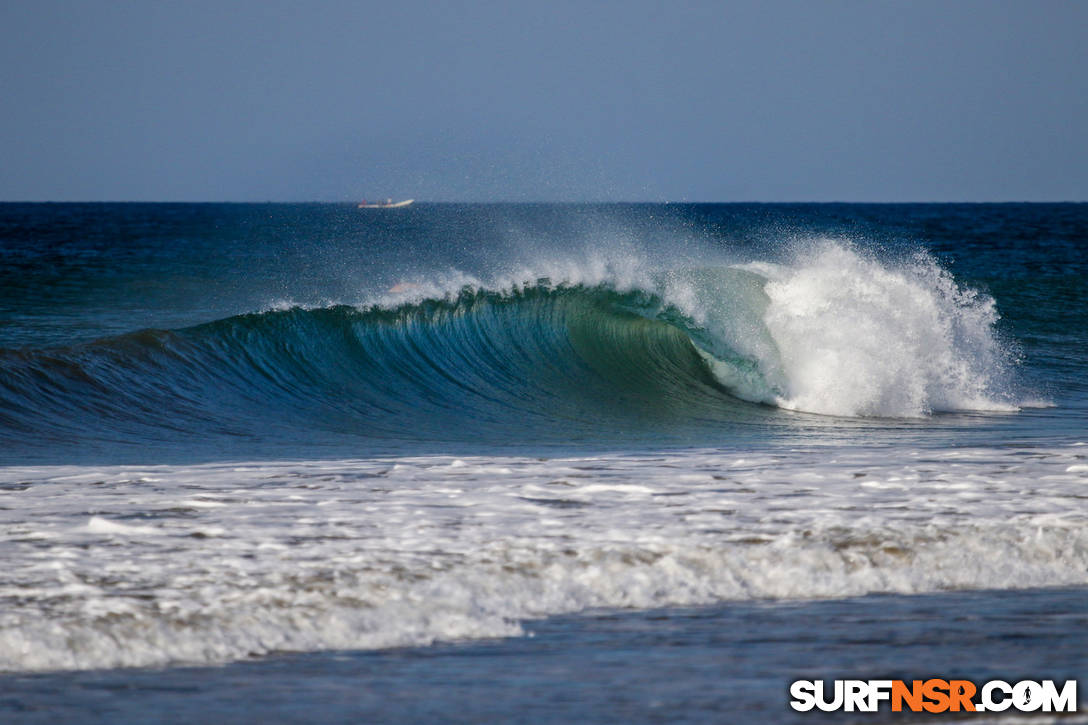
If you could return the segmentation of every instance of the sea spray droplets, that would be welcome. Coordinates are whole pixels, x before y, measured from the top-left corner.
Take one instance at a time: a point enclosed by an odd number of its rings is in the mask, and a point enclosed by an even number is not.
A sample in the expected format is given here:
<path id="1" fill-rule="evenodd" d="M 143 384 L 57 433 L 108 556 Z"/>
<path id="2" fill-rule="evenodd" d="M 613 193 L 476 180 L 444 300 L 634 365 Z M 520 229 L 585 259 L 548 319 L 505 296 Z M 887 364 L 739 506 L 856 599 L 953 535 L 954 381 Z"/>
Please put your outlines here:
<path id="1" fill-rule="evenodd" d="M 542 278 L 552 286 L 647 294 L 646 306 L 628 311 L 671 323 L 690 335 L 717 379 L 738 398 L 795 410 L 841 416 L 921 417 L 934 412 L 963 410 L 1012 411 L 1011 356 L 994 332 L 998 316 L 993 298 L 960 285 L 930 256 L 922 251 L 905 260 L 886 260 L 844 241 L 812 240 L 796 243 L 791 262 L 662 268 L 636 257 L 619 260 L 591 256 L 579 264 L 557 259 L 478 286 L 504 295 L 533 287 Z M 451 300 L 461 288 L 450 286 L 443 295 Z"/>
<path id="2" fill-rule="evenodd" d="M 791 265 L 760 264 L 756 268 L 768 278 L 765 288 L 769 301 L 764 319 L 779 352 L 781 365 L 785 388 L 775 401 L 781 407 L 825 414 L 851 416 L 918 417 L 937 411 L 968 410 L 1014 410 L 1007 400 L 1009 358 L 993 330 L 998 317 L 992 298 L 961 287 L 930 256 L 918 255 L 905 264 L 885 264 L 845 243 L 817 243 Z"/>

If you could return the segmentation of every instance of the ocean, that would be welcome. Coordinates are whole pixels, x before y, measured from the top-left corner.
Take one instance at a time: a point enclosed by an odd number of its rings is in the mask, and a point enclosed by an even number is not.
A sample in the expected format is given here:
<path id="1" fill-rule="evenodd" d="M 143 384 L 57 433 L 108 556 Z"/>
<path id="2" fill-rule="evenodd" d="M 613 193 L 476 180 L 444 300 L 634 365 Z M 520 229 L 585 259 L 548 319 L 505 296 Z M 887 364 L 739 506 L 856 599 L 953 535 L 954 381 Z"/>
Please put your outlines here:
<path id="1" fill-rule="evenodd" d="M 0 205 L 0 714 L 2 722 L 480 722 L 752 722 L 821 720 L 789 709 L 789 684 L 796 679 L 1074 679 L 1088 679 L 1088 204 L 416 204 L 402 209 L 358 209 L 352 204 L 4 204 Z M 903 720 L 884 714 L 853 715 L 859 721 Z"/>

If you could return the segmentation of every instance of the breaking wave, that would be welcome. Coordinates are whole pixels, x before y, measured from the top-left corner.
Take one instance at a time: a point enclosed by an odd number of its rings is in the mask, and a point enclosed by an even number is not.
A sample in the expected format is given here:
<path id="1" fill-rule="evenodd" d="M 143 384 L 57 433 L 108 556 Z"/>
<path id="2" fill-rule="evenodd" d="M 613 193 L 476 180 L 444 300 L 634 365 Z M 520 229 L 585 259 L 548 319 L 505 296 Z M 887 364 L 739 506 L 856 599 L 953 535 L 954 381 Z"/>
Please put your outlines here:
<path id="1" fill-rule="evenodd" d="M 994 329 L 998 316 L 992 298 L 960 285 L 928 255 L 888 263 L 841 242 L 818 242 L 788 261 L 682 267 L 625 279 L 607 270 L 596 277 L 540 278 L 490 285 L 471 283 L 443 291 L 406 285 L 376 304 L 274 310 L 238 316 L 176 331 L 143 331 L 74 347 L 0 352 L 0 428 L 8 435 L 155 437 L 155 433 L 245 436 L 316 428 L 383 437 L 513 436 L 530 426 L 534 435 L 593 436 L 593 431 L 680 421 L 699 425 L 753 415 L 750 403 L 833 416 L 920 417 L 947 410 L 1014 410 L 1012 356 Z"/>

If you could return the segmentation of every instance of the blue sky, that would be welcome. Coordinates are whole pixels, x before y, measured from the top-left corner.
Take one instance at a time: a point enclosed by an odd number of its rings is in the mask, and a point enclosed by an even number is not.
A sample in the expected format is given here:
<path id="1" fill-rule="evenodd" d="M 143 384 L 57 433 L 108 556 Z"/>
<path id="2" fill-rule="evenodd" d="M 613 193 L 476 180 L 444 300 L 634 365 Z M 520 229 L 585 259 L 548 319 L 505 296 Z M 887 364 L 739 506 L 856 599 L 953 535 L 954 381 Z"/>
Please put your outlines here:
<path id="1" fill-rule="evenodd" d="M 430 200 L 949 201 L 1088 200 L 1088 2 L 935 2 L 454 2 L 128 2 L 0 0 L 0 200 L 344 200 L 392 196 Z"/>

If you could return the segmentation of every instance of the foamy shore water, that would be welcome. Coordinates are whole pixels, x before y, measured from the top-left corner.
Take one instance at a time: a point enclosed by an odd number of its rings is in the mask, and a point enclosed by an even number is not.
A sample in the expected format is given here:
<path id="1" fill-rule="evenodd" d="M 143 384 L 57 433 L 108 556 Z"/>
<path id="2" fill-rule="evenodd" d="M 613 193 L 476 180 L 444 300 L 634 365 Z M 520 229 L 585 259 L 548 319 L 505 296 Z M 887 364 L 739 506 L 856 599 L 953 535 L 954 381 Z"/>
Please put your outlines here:
<path id="1" fill-rule="evenodd" d="M 600 607 L 646 608 L 765 598 L 836 598 L 871 593 L 1088 584 L 1088 515 L 1082 502 L 1088 477 L 1088 445 L 941 449 L 876 448 L 766 449 L 750 454 L 707 450 L 553 458 L 423 456 L 387 459 L 84 467 L 74 465 L 0 468 L 5 501 L 0 527 L 5 566 L 0 574 L 0 669 L 9 672 L 234 661 L 271 652 L 382 648 L 460 639 L 520 635 L 524 620 Z"/>

